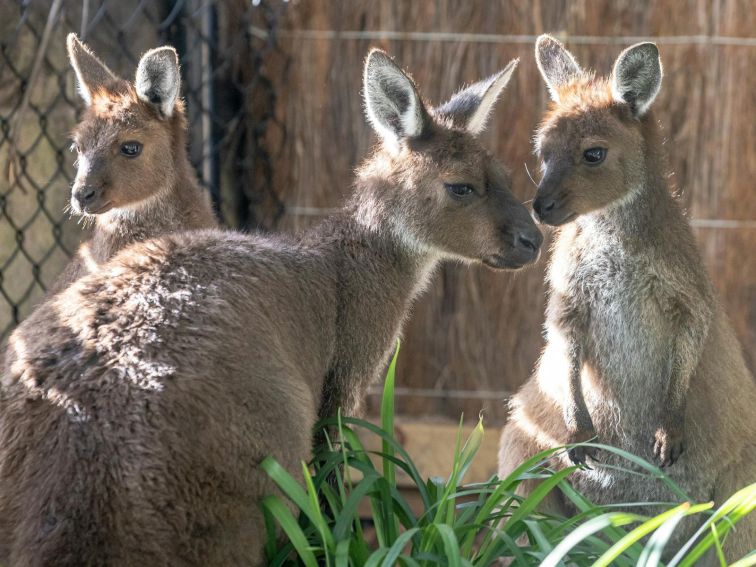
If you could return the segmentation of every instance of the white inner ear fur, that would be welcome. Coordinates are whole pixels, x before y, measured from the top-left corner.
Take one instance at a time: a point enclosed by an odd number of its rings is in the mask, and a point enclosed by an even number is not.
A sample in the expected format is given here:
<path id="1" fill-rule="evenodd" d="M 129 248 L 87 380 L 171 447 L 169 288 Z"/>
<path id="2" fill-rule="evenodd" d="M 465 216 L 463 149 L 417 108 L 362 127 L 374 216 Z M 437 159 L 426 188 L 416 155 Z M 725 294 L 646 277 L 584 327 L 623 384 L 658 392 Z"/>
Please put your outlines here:
<path id="1" fill-rule="evenodd" d="M 365 105 L 367 118 L 380 137 L 392 146 L 397 147 L 400 139 L 418 136 L 422 133 L 423 123 L 420 100 L 410 80 L 392 63 L 387 60 L 380 60 L 372 59 L 381 56 L 374 56 L 368 62 L 365 69 L 364 84 Z M 402 101 L 392 96 L 392 90 L 394 94 L 401 94 L 407 100 L 407 108 L 402 112 L 399 105 Z M 392 123 L 391 117 L 397 117 L 400 125 L 400 132 Z"/>
<path id="2" fill-rule="evenodd" d="M 165 47 L 149 51 L 141 58 L 137 70 L 135 83 L 138 96 L 146 102 L 156 105 L 164 116 L 168 117 L 172 115 L 180 90 L 180 74 L 175 51 L 171 48 Z"/>
<path id="3" fill-rule="evenodd" d="M 641 117 L 647 112 L 660 90 L 663 72 L 657 51 L 644 49 L 644 43 L 639 46 L 632 46 L 621 53 L 614 65 L 611 80 L 612 95 L 616 101 L 626 103 L 633 103 L 636 117 Z M 626 100 L 625 95 L 629 92 L 635 93 L 635 99 L 631 101 Z"/>
<path id="4" fill-rule="evenodd" d="M 558 88 L 573 78 L 580 75 L 582 71 L 575 58 L 560 42 L 549 36 L 540 36 L 536 44 L 536 60 L 537 66 L 545 82 L 551 98 L 554 102 L 559 102 Z"/>
<path id="5" fill-rule="evenodd" d="M 476 136 L 484 130 L 494 105 L 504 88 L 510 80 L 515 69 L 519 63 L 519 59 L 515 59 L 507 65 L 507 67 L 499 73 L 492 82 L 482 97 L 479 105 L 467 122 L 466 129 L 471 135 Z"/>

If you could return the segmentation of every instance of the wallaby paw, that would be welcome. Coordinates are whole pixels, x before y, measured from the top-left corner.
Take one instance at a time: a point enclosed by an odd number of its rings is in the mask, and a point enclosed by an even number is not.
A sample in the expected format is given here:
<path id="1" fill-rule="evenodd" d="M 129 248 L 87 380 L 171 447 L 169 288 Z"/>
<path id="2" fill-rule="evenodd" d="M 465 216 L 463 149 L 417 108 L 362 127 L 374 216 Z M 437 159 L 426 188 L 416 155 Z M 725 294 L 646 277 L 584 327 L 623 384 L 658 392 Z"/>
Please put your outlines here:
<path id="1" fill-rule="evenodd" d="M 654 440 L 653 451 L 655 457 L 662 468 L 673 465 L 685 450 L 682 430 L 676 428 L 662 427 L 656 431 Z"/>
<path id="2" fill-rule="evenodd" d="M 592 469 L 587 463 L 587 458 L 591 458 L 595 462 L 598 450 L 594 447 L 584 446 L 576 446 L 568 449 L 568 457 L 573 464 L 589 469 Z M 595 441 L 596 434 L 595 430 L 591 428 L 577 431 L 570 434 L 567 443 L 569 445 L 581 443 L 589 441 Z"/>

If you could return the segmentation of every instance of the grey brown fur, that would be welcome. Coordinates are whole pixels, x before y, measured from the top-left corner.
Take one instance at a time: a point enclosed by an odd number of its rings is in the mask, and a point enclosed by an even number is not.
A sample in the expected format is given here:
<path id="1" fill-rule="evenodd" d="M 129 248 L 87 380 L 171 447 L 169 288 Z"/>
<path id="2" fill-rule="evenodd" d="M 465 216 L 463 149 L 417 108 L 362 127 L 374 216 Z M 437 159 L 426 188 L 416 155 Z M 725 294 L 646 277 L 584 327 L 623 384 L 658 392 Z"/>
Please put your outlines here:
<path id="1" fill-rule="evenodd" d="M 756 384 L 747 370 L 737 341 L 705 271 L 690 226 L 669 190 L 658 127 L 648 107 L 662 82 L 657 47 L 642 43 L 623 52 L 609 81 L 576 72 L 569 81 L 555 81 L 554 101 L 537 134 L 537 146 L 544 170 L 533 207 L 543 222 L 558 227 L 548 274 L 549 300 L 546 315 L 547 343 L 534 375 L 511 401 L 512 415 L 501 436 L 500 475 L 506 475 L 525 459 L 546 448 L 593 438 L 654 461 L 697 502 L 714 500 L 717 504 L 756 479 Z M 608 465 L 628 466 L 627 462 L 611 454 L 578 448 L 557 462 L 559 466 L 588 461 L 593 470 L 579 470 L 569 478 L 592 502 L 603 503 L 675 500 L 661 482 L 611 469 Z M 752 515 L 739 524 L 724 547 L 728 557 L 739 557 L 756 547 L 756 518 Z M 547 83 L 549 65 L 542 60 L 553 56 L 555 39 L 541 38 L 536 53 Z M 603 164 L 591 166 L 584 162 L 584 151 L 596 147 L 608 148 Z M 678 531 L 670 547 L 677 545 L 696 527 L 691 524 Z M 566 506 L 554 499 L 550 506 Z"/>
<path id="2" fill-rule="evenodd" d="M 366 90 L 381 101 L 367 99 L 367 109 L 384 141 L 359 170 L 354 195 L 342 213 L 298 237 L 243 235 L 209 229 L 165 236 L 126 248 L 96 274 L 83 278 L 35 313 L 11 337 L 0 402 L 0 552 L 12 565 L 151 565 L 160 564 L 245 565 L 261 563 L 263 528 L 258 500 L 274 488 L 258 465 L 269 454 L 297 476 L 311 452 L 311 430 L 320 408 L 357 412 L 367 384 L 382 372 L 411 303 L 442 258 L 457 258 L 498 268 L 515 268 L 536 260 L 541 236 L 524 207 L 511 196 L 509 174 L 463 129 L 449 128 L 421 101 L 411 80 L 382 52 L 373 51 L 366 62 Z M 444 183 L 469 184 L 475 192 L 462 198 L 453 198 Z M 373 80 L 390 87 L 375 89 Z"/>

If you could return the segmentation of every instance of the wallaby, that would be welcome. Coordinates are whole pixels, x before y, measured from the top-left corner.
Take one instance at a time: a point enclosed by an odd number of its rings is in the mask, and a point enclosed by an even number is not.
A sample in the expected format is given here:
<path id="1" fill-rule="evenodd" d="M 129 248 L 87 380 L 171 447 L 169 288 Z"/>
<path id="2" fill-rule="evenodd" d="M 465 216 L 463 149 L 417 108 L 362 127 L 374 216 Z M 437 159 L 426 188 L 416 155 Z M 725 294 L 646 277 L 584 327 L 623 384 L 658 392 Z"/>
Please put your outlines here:
<path id="1" fill-rule="evenodd" d="M 621 53 L 608 80 L 582 71 L 571 54 L 555 39 L 542 35 L 536 43 L 536 59 L 553 101 L 536 135 L 536 145 L 543 169 L 533 208 L 540 222 L 556 227 L 553 253 L 547 273 L 549 296 L 546 317 L 546 345 L 534 375 L 511 400 L 511 416 L 503 431 L 500 448 L 500 475 L 506 475 L 526 458 L 543 449 L 592 439 L 627 450 L 656 463 L 695 500 L 721 502 L 736 490 L 756 480 L 756 384 L 746 368 L 739 345 L 706 274 L 690 226 L 669 188 L 659 129 L 650 107 L 660 88 L 663 73 L 656 45 L 641 42 Z M 658 502 L 675 500 L 661 482 L 613 469 L 611 465 L 629 466 L 628 462 L 604 451 L 597 455 L 580 446 L 561 459 L 561 466 L 591 460 L 590 467 L 571 474 L 570 481 L 595 503 Z M 739 524 L 724 550 L 739 557 L 756 546 L 756 515 Z M 691 533 L 682 529 L 677 540 Z"/>
<path id="2" fill-rule="evenodd" d="M 121 249 L 133 242 L 180 230 L 217 227 L 217 223 L 208 193 L 200 187 L 187 155 L 186 124 L 183 103 L 179 97 L 180 79 L 178 56 L 172 47 L 162 47 L 146 52 L 139 63 L 134 84 L 117 77 L 72 33 L 66 38 L 69 60 L 76 74 L 78 90 L 86 105 L 83 116 L 73 133 L 73 147 L 78 154 L 76 178 L 72 187 L 70 206 L 73 212 L 94 223 L 91 238 L 83 243 L 47 291 L 43 303 L 81 277 L 95 270 Z M 3 353 L 0 353 L 0 369 L 3 365 Z"/>
<path id="3" fill-rule="evenodd" d="M 131 245 L 94 274 L 79 280 L 18 328 L 10 339 L 0 404 L 0 546 L 10 564 L 193 564 L 214 565 L 261 564 L 265 530 L 258 500 L 275 490 L 259 463 L 270 454 L 295 476 L 311 455 L 312 431 L 320 406 L 356 411 L 370 381 L 384 369 L 411 304 L 442 258 L 482 263 L 496 269 L 518 268 L 536 260 L 542 237 L 527 211 L 510 193 L 510 174 L 475 140 L 516 65 L 513 61 L 503 71 L 456 94 L 449 102 L 435 109 L 423 103 L 413 82 L 383 51 L 370 52 L 364 67 L 364 94 L 367 117 L 382 141 L 358 171 L 354 195 L 342 212 L 297 237 L 240 234 L 214 230 L 185 232 Z"/>
<path id="4" fill-rule="evenodd" d="M 70 206 L 74 213 L 93 219 L 93 235 L 81 247 L 51 288 L 51 295 L 108 260 L 119 250 L 133 242 L 184 229 L 209 228 L 217 226 L 208 192 L 200 187 L 187 155 L 186 124 L 183 103 L 179 97 L 180 79 L 178 56 L 172 47 L 167 46 L 147 51 L 139 61 L 134 84 L 118 77 L 72 33 L 67 38 L 68 55 L 77 78 L 78 90 L 86 105 L 86 111 L 73 133 L 73 147 L 78 155 L 76 176 L 72 189 Z"/>

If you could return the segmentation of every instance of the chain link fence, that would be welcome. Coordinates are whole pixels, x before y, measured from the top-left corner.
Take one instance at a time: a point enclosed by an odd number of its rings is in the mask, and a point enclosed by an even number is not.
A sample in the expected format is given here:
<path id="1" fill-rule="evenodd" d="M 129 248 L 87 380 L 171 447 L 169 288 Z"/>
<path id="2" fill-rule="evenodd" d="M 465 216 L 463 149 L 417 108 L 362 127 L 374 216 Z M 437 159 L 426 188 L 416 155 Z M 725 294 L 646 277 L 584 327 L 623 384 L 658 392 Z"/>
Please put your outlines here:
<path id="1" fill-rule="evenodd" d="M 41 1 L 27 0 L 0 2 L 0 340 L 5 339 L 17 323 L 27 315 L 87 234 L 65 210 L 74 173 L 69 136 L 83 107 L 66 54 L 65 36 L 75 31 L 115 73 L 132 80 L 141 53 L 153 47 L 169 43 L 178 49 L 182 66 L 182 95 L 186 101 L 191 159 L 204 186 L 209 190 L 224 225 L 245 229 L 273 229 L 283 213 L 283 204 L 273 190 L 271 165 L 286 140 L 282 122 L 276 119 L 276 95 L 271 78 L 287 71 L 287 59 L 276 41 L 276 31 L 287 5 L 281 0 L 153 0 L 65 0 Z"/>

